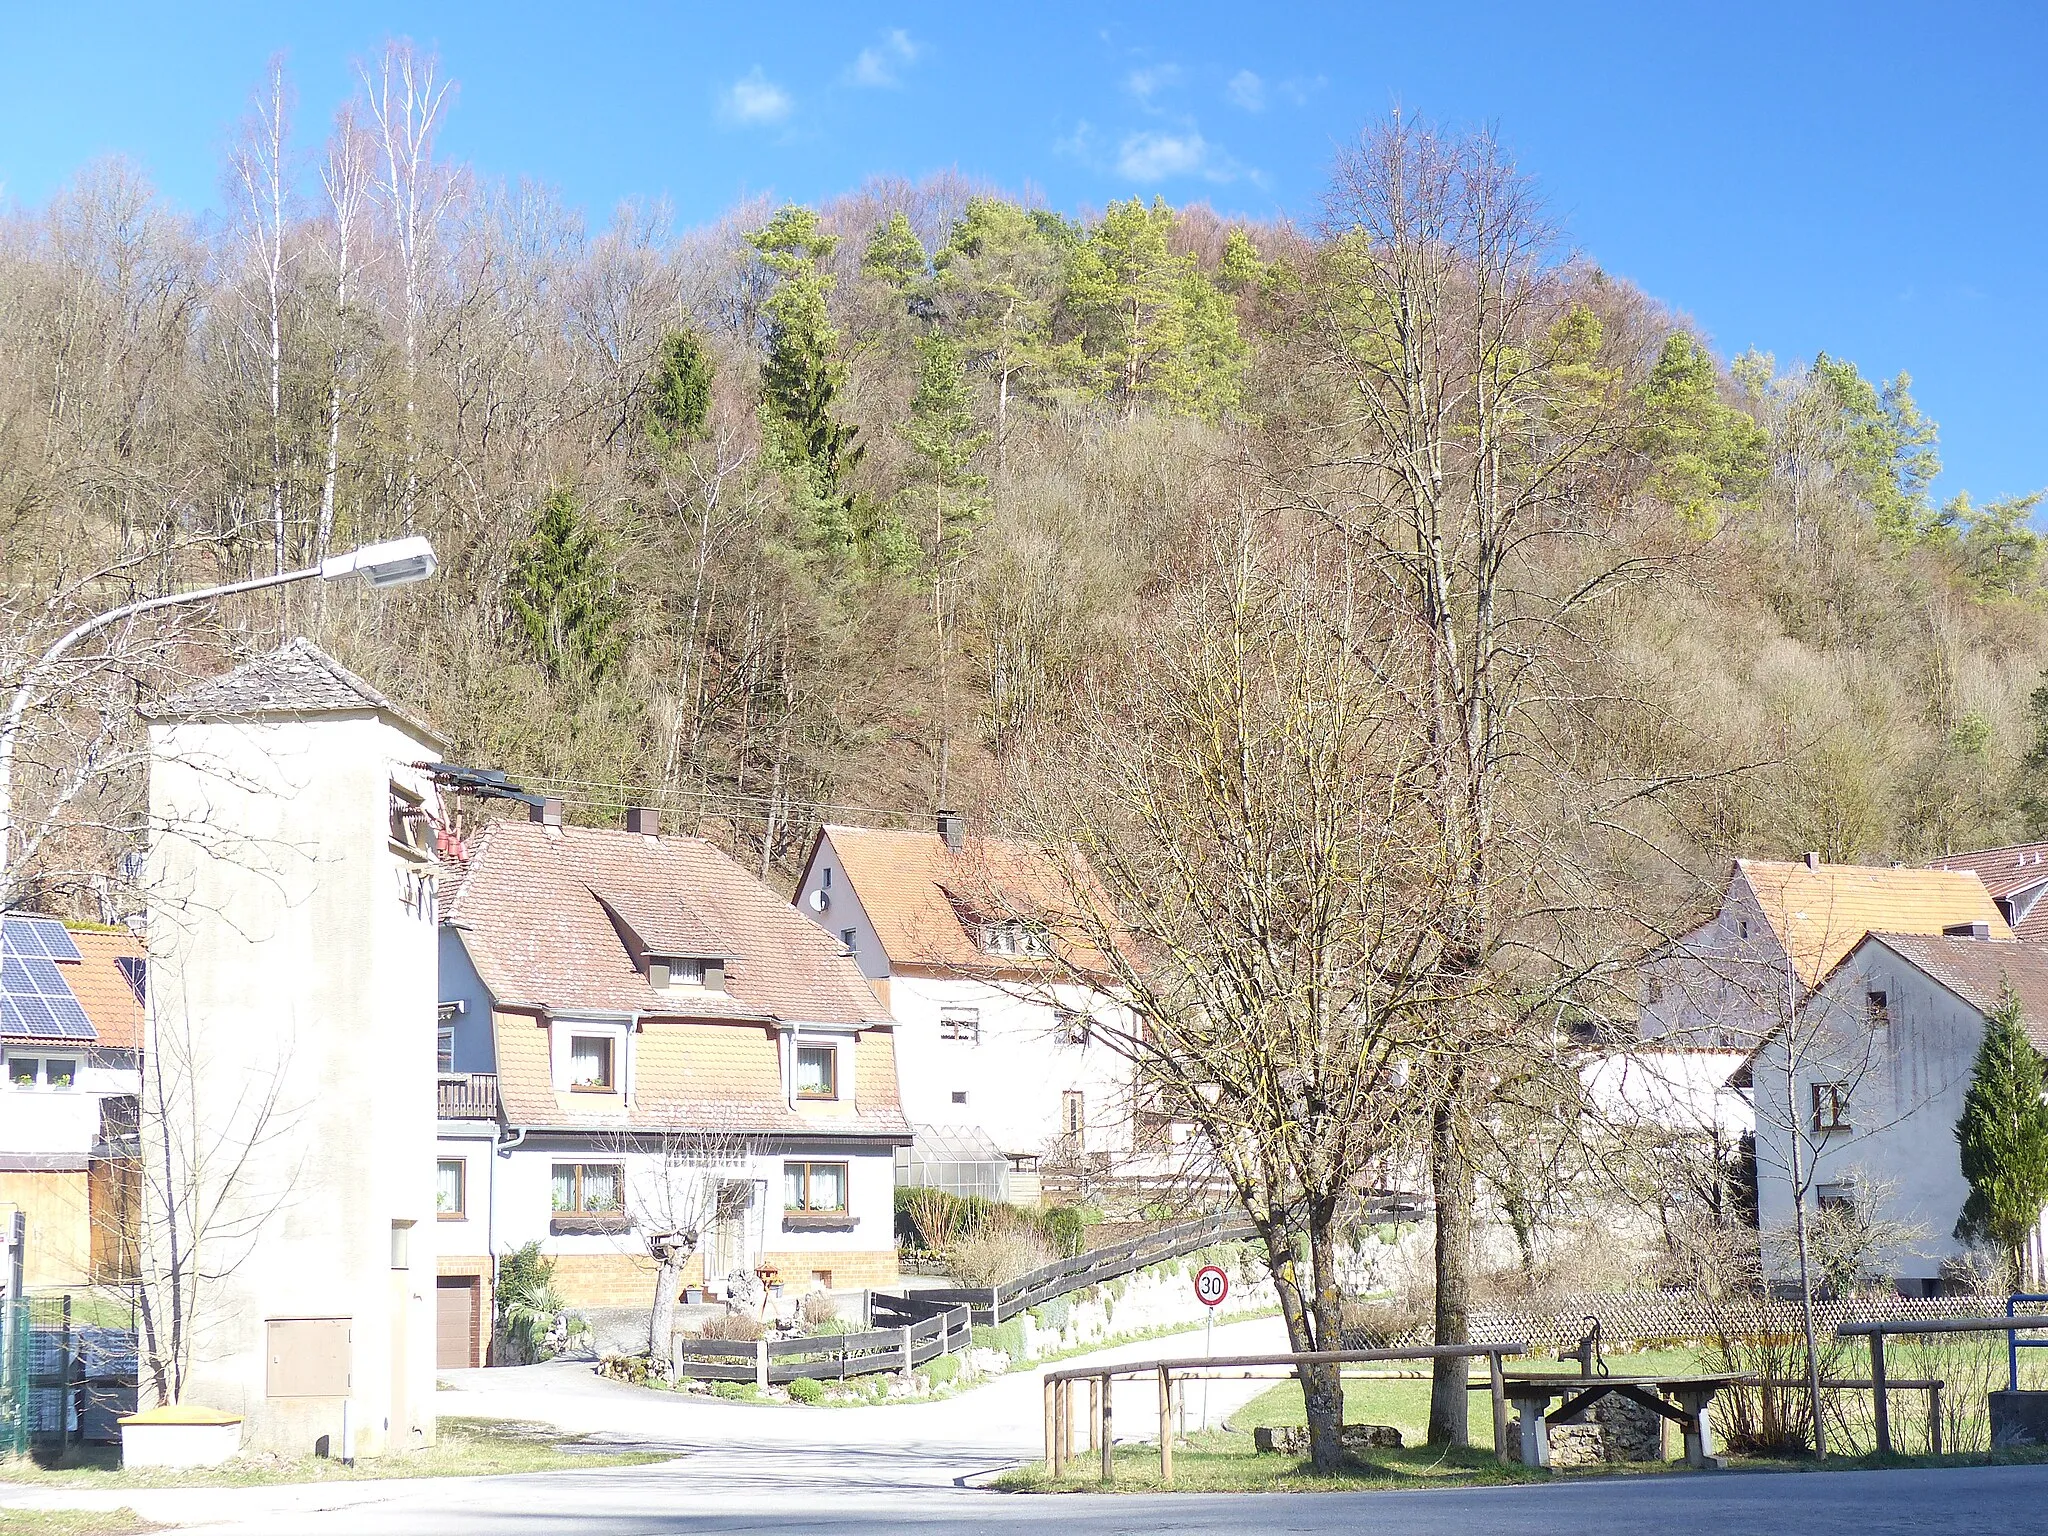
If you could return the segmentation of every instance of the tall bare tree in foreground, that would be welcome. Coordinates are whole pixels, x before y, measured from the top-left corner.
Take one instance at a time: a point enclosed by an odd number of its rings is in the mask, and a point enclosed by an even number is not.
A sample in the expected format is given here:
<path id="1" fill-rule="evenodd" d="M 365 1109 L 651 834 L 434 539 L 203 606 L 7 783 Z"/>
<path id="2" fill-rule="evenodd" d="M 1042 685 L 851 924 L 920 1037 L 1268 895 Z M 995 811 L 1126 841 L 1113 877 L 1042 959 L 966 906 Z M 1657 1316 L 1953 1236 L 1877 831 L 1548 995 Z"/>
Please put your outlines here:
<path id="1" fill-rule="evenodd" d="M 433 160 L 433 144 L 448 105 L 453 83 L 441 77 L 436 57 L 419 55 L 409 41 L 388 43 L 374 71 L 361 69 L 368 112 L 376 128 L 384 166 L 375 186 L 398 265 L 404 378 L 404 441 L 405 479 L 401 505 L 403 527 L 414 526 L 419 479 L 419 386 L 421 337 L 424 326 L 431 264 L 441 223 L 453 204 L 457 185 L 448 171 Z"/>
<path id="2" fill-rule="evenodd" d="M 1553 255 L 1553 235 L 1530 185 L 1488 133 L 1458 138 L 1396 116 L 1338 158 L 1321 266 L 1310 292 L 1305 363 L 1321 402 L 1276 432 L 1268 451 L 1280 498 L 1320 518 L 1348 547 L 1371 623 L 1417 659 L 1414 683 L 1400 682 L 1421 722 L 1418 772 L 1435 872 L 1445 894 L 1431 1039 L 1417 1060 L 1430 1103 L 1429 1161 L 1437 1218 L 1436 1339 L 1468 1343 L 1474 1201 L 1473 1132 L 1503 1061 L 1528 1059 L 1527 1043 L 1553 1027 L 1556 1001 L 1599 972 L 1602 943 L 1585 915 L 1601 907 L 1580 835 L 1601 818 L 1580 746 L 1591 702 L 1582 667 L 1608 601 L 1623 584 L 1655 574 L 1665 558 L 1641 552 L 1623 517 L 1630 498 L 1613 465 L 1628 440 L 1636 369 L 1590 303 L 1598 287 Z M 1465 1362 L 1441 1360 L 1436 1368 L 1429 1427 L 1432 1440 L 1463 1443 L 1467 1403 Z"/>
<path id="3" fill-rule="evenodd" d="M 273 57 L 231 162 L 242 205 L 243 237 L 260 286 L 256 346 L 265 359 L 268 400 L 269 516 L 274 572 L 284 572 L 288 558 L 285 495 L 285 416 L 283 394 L 284 349 L 283 326 L 289 253 L 287 247 L 289 100 L 281 54 Z"/>
<path id="4" fill-rule="evenodd" d="M 1124 1025 L 1097 1021 L 1103 1039 L 1130 1058 L 1170 1112 L 1199 1126 L 1262 1237 L 1293 1350 L 1341 1347 L 1341 1295 L 1336 1252 L 1341 1213 L 1374 1163 L 1415 1135 L 1405 1084 L 1428 1001 L 1415 986 L 1431 976 L 1439 918 L 1428 815 L 1413 791 L 1418 741 L 1410 702 L 1385 676 L 1411 655 L 1405 641 L 1365 626 L 1337 543 L 1248 513 L 1221 517 L 1201 531 L 1128 654 L 1104 662 L 1065 720 L 1030 739 L 1018 754 L 1008 804 L 1023 831 L 1050 850 L 1057 894 L 1032 910 L 997 888 L 978 894 L 978 904 L 1045 927 L 1063 981 L 1109 990 L 1128 1013 Z M 1300 1367 L 1315 1464 L 1328 1469 L 1341 1461 L 1342 1390 L 1332 1367 Z"/>

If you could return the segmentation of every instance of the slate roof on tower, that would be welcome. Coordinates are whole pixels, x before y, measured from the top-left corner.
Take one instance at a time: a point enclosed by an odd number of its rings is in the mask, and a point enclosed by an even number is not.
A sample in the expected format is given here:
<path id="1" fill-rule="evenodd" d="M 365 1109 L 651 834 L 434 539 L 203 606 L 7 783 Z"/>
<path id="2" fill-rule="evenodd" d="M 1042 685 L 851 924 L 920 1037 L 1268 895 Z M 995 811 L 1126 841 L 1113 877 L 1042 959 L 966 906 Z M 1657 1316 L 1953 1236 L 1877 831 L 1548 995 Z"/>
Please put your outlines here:
<path id="1" fill-rule="evenodd" d="M 156 720 L 194 719 L 215 720 L 275 716 L 294 717 L 331 713 L 379 713 L 390 717 L 444 749 L 449 742 L 445 736 L 330 657 L 310 640 L 300 636 L 273 652 L 254 658 L 220 676 L 201 682 L 143 710 L 145 718 Z"/>

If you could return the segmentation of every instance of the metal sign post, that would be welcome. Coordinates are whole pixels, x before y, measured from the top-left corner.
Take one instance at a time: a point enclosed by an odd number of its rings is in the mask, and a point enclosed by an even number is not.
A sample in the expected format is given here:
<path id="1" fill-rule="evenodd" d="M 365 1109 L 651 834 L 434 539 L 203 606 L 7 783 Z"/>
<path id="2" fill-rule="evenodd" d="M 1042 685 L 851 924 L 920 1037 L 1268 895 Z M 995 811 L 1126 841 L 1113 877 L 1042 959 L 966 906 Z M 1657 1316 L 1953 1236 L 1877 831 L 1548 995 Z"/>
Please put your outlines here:
<path id="1" fill-rule="evenodd" d="M 1194 1277 L 1194 1287 L 1197 1299 L 1206 1307 L 1204 1358 L 1213 1360 L 1213 1330 L 1216 1310 L 1227 1296 L 1229 1287 L 1228 1276 L 1221 1267 L 1211 1264 L 1199 1268 Z M 1205 1432 L 1208 1425 L 1209 1376 L 1205 1371 L 1202 1388 L 1201 1427 Z"/>

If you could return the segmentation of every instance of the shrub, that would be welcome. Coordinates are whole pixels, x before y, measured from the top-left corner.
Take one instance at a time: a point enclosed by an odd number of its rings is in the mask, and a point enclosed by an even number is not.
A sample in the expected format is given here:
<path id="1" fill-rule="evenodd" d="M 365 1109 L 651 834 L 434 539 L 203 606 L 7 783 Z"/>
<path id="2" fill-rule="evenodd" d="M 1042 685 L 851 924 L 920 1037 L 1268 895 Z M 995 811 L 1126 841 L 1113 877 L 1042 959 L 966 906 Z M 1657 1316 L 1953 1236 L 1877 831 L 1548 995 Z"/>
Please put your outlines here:
<path id="1" fill-rule="evenodd" d="M 941 1355 L 931 1360 L 924 1369 L 930 1384 L 935 1387 L 949 1383 L 957 1377 L 960 1367 L 957 1357 L 950 1355 Z"/>
<path id="2" fill-rule="evenodd" d="M 705 1339 L 744 1342 L 752 1342 L 762 1338 L 764 1329 L 761 1320 L 751 1313 L 729 1311 L 721 1315 L 715 1315 L 706 1321 L 700 1336 Z"/>
<path id="3" fill-rule="evenodd" d="M 837 1308 L 832 1298 L 824 1292 L 814 1292 L 803 1296 L 800 1308 L 800 1314 L 803 1322 L 814 1331 L 822 1331 L 822 1325 L 837 1320 Z"/>
<path id="4" fill-rule="evenodd" d="M 541 1244 L 536 1240 L 511 1251 L 501 1260 L 496 1290 L 498 1336 L 509 1363 L 530 1363 L 546 1357 L 548 1336 L 562 1310 L 562 1301 L 554 1286 L 555 1261 L 541 1252 Z"/>
<path id="5" fill-rule="evenodd" d="M 753 1382 L 719 1382 L 713 1384 L 711 1389 L 714 1396 L 726 1400 L 751 1402 L 758 1400 L 758 1390 Z"/>
<path id="6" fill-rule="evenodd" d="M 822 1383 L 814 1378 L 801 1377 L 790 1382 L 787 1389 L 790 1397 L 795 1402 L 808 1405 L 816 1405 L 825 1398 L 825 1389 Z"/>
<path id="7" fill-rule="evenodd" d="M 1051 1257 L 1044 1239 L 1037 1232 L 1005 1224 L 991 1224 L 955 1242 L 948 1251 L 949 1269 L 964 1286 L 978 1288 L 998 1285 L 1047 1264 Z"/>
<path id="8" fill-rule="evenodd" d="M 1039 1224 L 1050 1246 L 1058 1257 L 1077 1257 L 1085 1250 L 1087 1221 L 1084 1213 L 1079 1207 L 1064 1206 L 1049 1208 L 1041 1213 Z"/>

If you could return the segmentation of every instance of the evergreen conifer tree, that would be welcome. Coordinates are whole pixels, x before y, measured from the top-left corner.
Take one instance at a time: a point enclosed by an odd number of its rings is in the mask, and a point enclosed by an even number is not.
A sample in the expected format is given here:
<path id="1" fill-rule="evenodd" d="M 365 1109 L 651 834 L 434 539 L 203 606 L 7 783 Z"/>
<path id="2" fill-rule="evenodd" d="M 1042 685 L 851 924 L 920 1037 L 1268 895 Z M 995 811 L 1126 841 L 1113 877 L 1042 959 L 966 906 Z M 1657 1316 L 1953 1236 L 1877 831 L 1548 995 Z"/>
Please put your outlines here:
<path id="1" fill-rule="evenodd" d="M 1961 1116 L 1955 1128 L 1963 1174 L 1971 1189 L 1955 1231 L 1959 1238 L 1980 1240 L 1996 1248 L 2011 1266 L 2014 1283 L 2022 1283 L 2024 1249 L 2048 1203 L 2048 1105 L 2043 1105 L 2043 1062 L 2023 1027 L 2020 1000 L 2008 985 L 1987 1022 Z"/>
<path id="2" fill-rule="evenodd" d="M 863 254 L 861 266 L 863 274 L 903 291 L 925 274 L 927 253 L 905 214 L 899 210 L 873 231 Z"/>
<path id="3" fill-rule="evenodd" d="M 570 490 L 559 486 L 542 502 L 532 530 L 516 549 L 508 602 L 539 664 L 554 681 L 599 682 L 613 670 L 623 654 L 625 638 L 621 625 L 624 607 L 602 531 L 589 519 Z"/>
<path id="4" fill-rule="evenodd" d="M 747 238 L 781 282 L 763 307 L 768 320 L 767 355 L 762 368 L 762 405 L 770 436 L 790 476 L 792 495 L 809 526 L 805 542 L 820 550 L 844 549 L 854 544 L 853 500 L 844 483 L 864 452 L 855 441 L 859 428 L 839 420 L 833 410 L 847 372 L 837 353 L 838 337 L 829 317 L 826 300 L 834 281 L 821 270 L 837 247 L 837 238 L 824 232 L 814 211 L 794 205 L 783 208 L 768 225 Z"/>
<path id="5" fill-rule="evenodd" d="M 714 364 L 700 337 L 692 330 L 676 330 L 664 335 L 651 383 L 648 429 L 659 451 L 668 454 L 702 436 L 710 408 Z"/>

